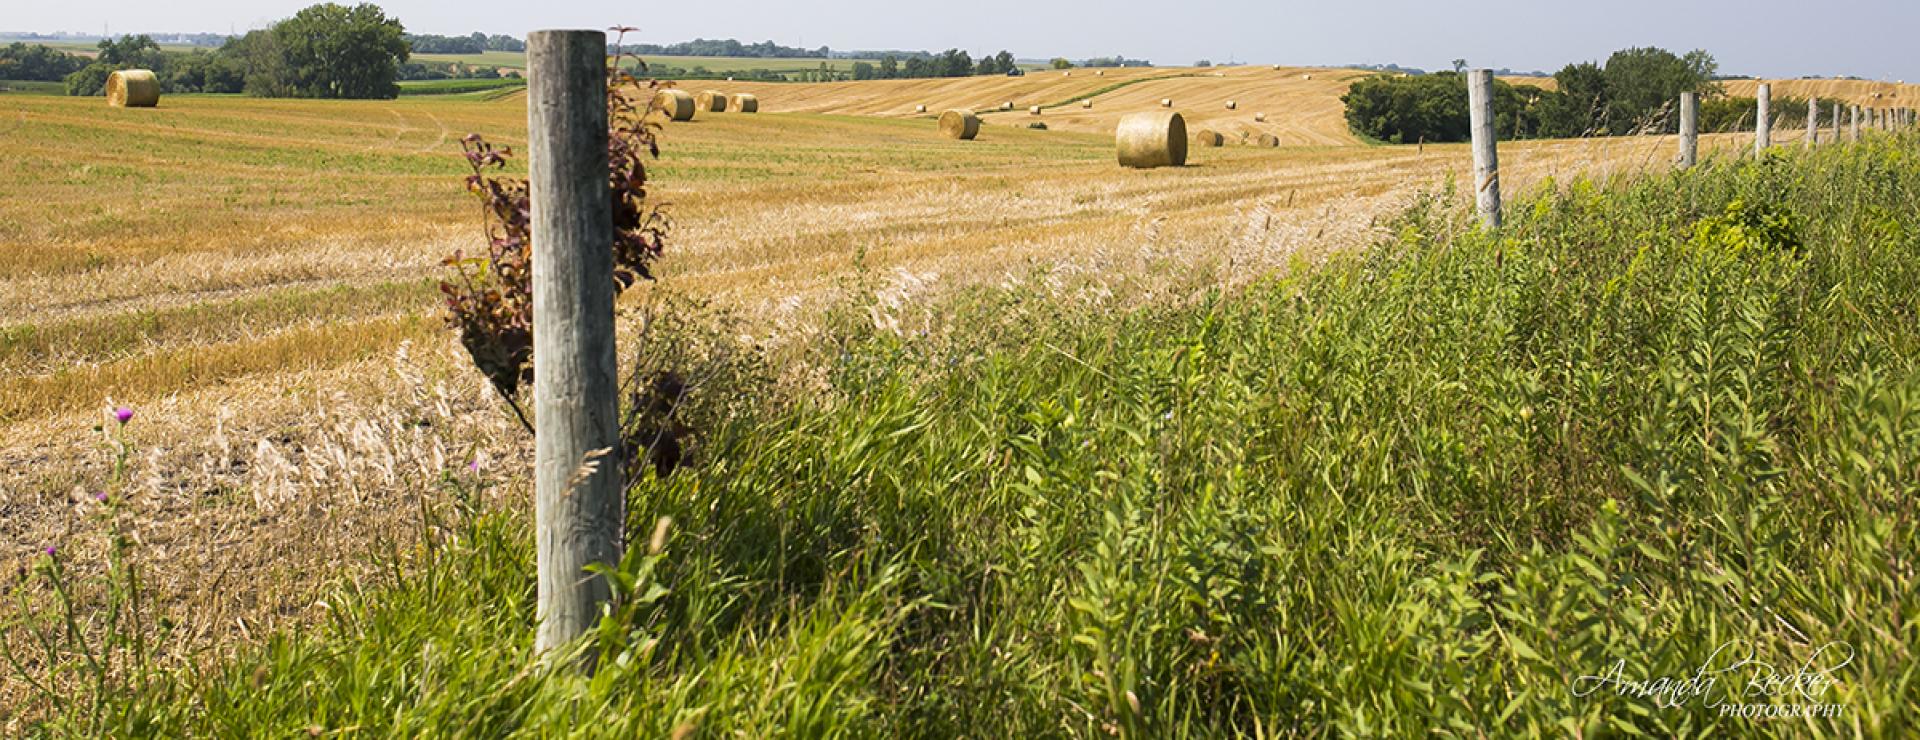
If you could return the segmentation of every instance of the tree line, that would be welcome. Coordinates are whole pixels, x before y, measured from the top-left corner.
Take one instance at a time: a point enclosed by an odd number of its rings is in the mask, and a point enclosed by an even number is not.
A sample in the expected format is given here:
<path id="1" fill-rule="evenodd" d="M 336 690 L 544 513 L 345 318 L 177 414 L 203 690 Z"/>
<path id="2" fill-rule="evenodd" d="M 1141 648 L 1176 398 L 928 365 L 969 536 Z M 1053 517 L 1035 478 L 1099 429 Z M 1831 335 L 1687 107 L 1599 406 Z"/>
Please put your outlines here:
<path id="1" fill-rule="evenodd" d="M 1018 73 L 1018 66 L 1010 52 L 1003 50 L 994 55 L 984 56 L 976 62 L 967 51 L 956 49 L 950 49 L 939 54 L 926 57 L 908 57 L 903 60 L 891 54 L 883 56 L 876 64 L 863 61 L 853 63 L 851 79 L 858 80 L 958 77 Z"/>
<path id="2" fill-rule="evenodd" d="M 400 22 L 372 3 L 351 6 L 328 3 L 310 6 L 270 27 L 230 39 L 213 51 L 165 52 L 146 34 L 99 41 L 97 56 L 63 77 L 69 95 L 100 95 L 112 71 L 133 68 L 152 69 L 166 92 L 244 93 L 266 97 L 331 98 L 391 98 L 397 96 L 399 71 L 412 53 Z"/>
<path id="3" fill-rule="evenodd" d="M 1641 47 L 1617 51 L 1603 65 L 1592 62 L 1569 64 L 1554 75 L 1556 89 L 1494 81 L 1496 132 L 1505 139 L 1562 138 L 1675 132 L 1678 126 L 1677 99 L 1682 92 L 1697 92 L 1710 101 L 1723 94 L 1715 79 L 1717 64 L 1711 55 L 1699 49 L 1680 56 L 1659 48 Z M 1455 71 L 1424 75 L 1376 76 L 1356 82 L 1343 98 L 1349 125 L 1361 135 L 1392 143 L 1464 141 L 1469 137 L 1464 61 L 1457 61 Z M 1799 109 L 1804 117 L 1804 100 Z"/>
<path id="4" fill-rule="evenodd" d="M 489 35 L 479 32 L 474 32 L 466 36 L 446 36 L 427 34 L 408 34 L 404 35 L 413 53 L 430 54 L 478 54 L 490 51 L 524 52 L 526 47 L 524 40 L 507 35 Z"/>
<path id="5" fill-rule="evenodd" d="M 623 53 L 646 56 L 705 56 L 751 58 L 829 58 L 832 52 L 826 45 L 812 50 L 782 46 L 769 41 L 749 44 L 744 44 L 734 39 L 715 40 L 696 39 L 692 41 L 665 45 L 647 44 L 627 44 L 623 46 L 609 45 L 609 53 Z"/>

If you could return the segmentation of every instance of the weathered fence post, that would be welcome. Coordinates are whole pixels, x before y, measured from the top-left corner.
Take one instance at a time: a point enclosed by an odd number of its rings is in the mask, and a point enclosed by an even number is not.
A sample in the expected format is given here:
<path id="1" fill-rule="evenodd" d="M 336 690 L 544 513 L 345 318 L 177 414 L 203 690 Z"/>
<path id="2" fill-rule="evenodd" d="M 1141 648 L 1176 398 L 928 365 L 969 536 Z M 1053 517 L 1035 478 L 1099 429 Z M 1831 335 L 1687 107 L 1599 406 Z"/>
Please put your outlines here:
<path id="1" fill-rule="evenodd" d="M 1770 84 L 1763 84 L 1758 85 L 1757 98 L 1755 149 L 1756 156 L 1760 154 L 1770 146 L 1771 127 L 1770 110 Z"/>
<path id="2" fill-rule="evenodd" d="M 1819 109 L 1817 98 L 1809 100 L 1807 107 L 1806 132 L 1805 139 L 1803 143 L 1805 148 L 1813 148 L 1818 142 L 1818 117 Z"/>
<path id="3" fill-rule="evenodd" d="M 1833 132 L 1832 141 L 1836 143 L 1842 141 L 1844 129 L 1841 103 L 1836 101 L 1832 104 L 1831 113 L 1831 117 Z"/>
<path id="4" fill-rule="evenodd" d="M 608 122 L 605 98 L 606 38 L 602 31 L 549 30 L 532 32 L 527 39 L 528 74 L 529 170 L 533 248 L 534 374 L 536 421 L 536 539 L 538 564 L 536 651 L 545 652 L 576 638 L 597 620 L 601 605 L 612 597 L 607 579 L 586 573 L 589 564 L 616 565 L 621 557 L 623 516 L 618 428 L 612 268 L 612 219 L 608 172 Z"/>
<path id="5" fill-rule="evenodd" d="M 1861 108 L 1857 105 L 1852 105 L 1850 111 L 1849 142 L 1858 142 L 1860 138 L 1860 128 Z"/>
<path id="6" fill-rule="evenodd" d="M 1484 69 L 1474 69 L 1467 72 L 1470 127 L 1472 144 L 1474 184 L 1478 211 L 1484 224 L 1490 228 L 1498 228 L 1501 223 L 1501 200 L 1495 122 L 1492 71 Z"/>
<path id="7" fill-rule="evenodd" d="M 1698 124 L 1698 95 L 1694 92 L 1683 92 L 1680 99 L 1679 150 L 1678 166 L 1683 169 L 1694 167 L 1697 162 Z"/>

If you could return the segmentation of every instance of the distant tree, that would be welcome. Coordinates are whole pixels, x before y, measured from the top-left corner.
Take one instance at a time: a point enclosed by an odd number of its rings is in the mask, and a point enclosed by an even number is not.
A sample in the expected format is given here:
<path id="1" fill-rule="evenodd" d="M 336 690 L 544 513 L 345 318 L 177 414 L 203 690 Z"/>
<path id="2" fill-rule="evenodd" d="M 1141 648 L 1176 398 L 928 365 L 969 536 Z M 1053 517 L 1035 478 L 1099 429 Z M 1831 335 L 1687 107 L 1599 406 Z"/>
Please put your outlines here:
<path id="1" fill-rule="evenodd" d="M 914 57 L 906 59 L 901 75 L 906 78 L 919 78 L 936 76 L 935 63 L 931 60 Z"/>
<path id="2" fill-rule="evenodd" d="M 492 51 L 525 52 L 525 42 L 510 35 L 493 35 L 487 37 L 486 49 Z"/>
<path id="3" fill-rule="evenodd" d="M 1064 58 L 1056 57 L 1049 62 L 1053 69 L 1060 70 L 1070 69 L 1074 67 L 1071 61 Z"/>
<path id="4" fill-rule="evenodd" d="M 1712 79 L 1718 67 L 1712 56 L 1701 50 L 1690 52 L 1683 57 L 1659 48 L 1641 47 L 1622 50 L 1608 58 L 1604 72 L 1606 94 L 1605 119 L 1607 130 L 1614 134 L 1626 134 L 1644 130 L 1666 132 L 1677 130 L 1677 116 L 1671 114 L 1681 92 L 1708 92 L 1714 89 Z"/>
<path id="5" fill-rule="evenodd" d="M 1554 75 L 1558 94 L 1543 101 L 1541 113 L 1542 135 L 1559 138 L 1570 138 L 1606 134 L 1605 115 L 1608 103 L 1606 77 L 1601 67 L 1589 61 L 1566 66 Z"/>
<path id="6" fill-rule="evenodd" d="M 1451 63 L 1453 69 L 1456 74 L 1464 72 L 1468 64 L 1468 60 L 1461 58 L 1455 58 Z"/>
<path id="7" fill-rule="evenodd" d="M 998 72 L 1004 74 L 1012 71 L 1017 68 L 1016 60 L 1011 53 L 1005 50 L 1000 50 L 994 57 Z"/>
<path id="8" fill-rule="evenodd" d="M 392 98 L 398 95 L 397 68 L 410 56 L 402 24 L 371 3 L 349 7 L 332 3 L 313 5 L 276 24 L 271 31 L 284 59 L 287 90 L 295 97 L 334 98 Z"/>
<path id="9" fill-rule="evenodd" d="M 878 71 L 879 76 L 883 78 L 890 79 L 900 77 L 899 61 L 895 55 L 888 54 L 881 59 Z"/>
<path id="10" fill-rule="evenodd" d="M 17 42 L 0 49 L 0 79 L 11 80 L 57 81 L 87 66 L 88 62 L 85 58 L 43 45 L 33 45 Z"/>
<path id="11" fill-rule="evenodd" d="M 874 64 L 862 61 L 856 62 L 852 65 L 853 80 L 867 80 L 876 79 L 877 72 Z"/>
<path id="12" fill-rule="evenodd" d="M 270 30 L 256 30 L 229 41 L 219 53 L 234 63 L 244 80 L 243 91 L 250 95 L 261 97 L 286 97 L 294 95 L 288 73 L 287 62 L 274 32 Z M 440 72 L 441 79 L 448 75 Z"/>
<path id="13" fill-rule="evenodd" d="M 1346 106 L 1348 122 L 1355 131 L 1387 143 L 1443 142 L 1466 141 L 1469 135 L 1468 96 L 1465 75 L 1448 72 L 1438 74 L 1406 77 L 1375 76 L 1356 82 L 1342 99 Z M 1541 100 L 1551 94 L 1536 87 L 1516 87 L 1498 80 L 1494 84 L 1495 129 L 1502 139 L 1519 139 L 1536 137 L 1540 126 L 1537 112 Z"/>
<path id="14" fill-rule="evenodd" d="M 941 54 L 935 65 L 935 76 L 944 77 L 963 77 L 971 75 L 974 71 L 973 61 L 968 53 L 958 49 L 949 49 Z"/>
<path id="15" fill-rule="evenodd" d="M 1209 60 L 1202 59 L 1195 62 L 1193 66 L 1198 67 L 1212 67 L 1213 63 Z"/>
<path id="16" fill-rule="evenodd" d="M 994 59 L 990 55 L 980 59 L 975 66 L 974 74 L 982 76 L 996 74 L 1000 72 Z"/>
<path id="17" fill-rule="evenodd" d="M 164 81 L 168 59 L 151 37 L 142 35 L 102 39 L 97 45 L 98 52 L 93 61 L 63 78 L 67 94 L 77 96 L 101 95 L 112 72 L 124 69 L 150 69 Z"/>

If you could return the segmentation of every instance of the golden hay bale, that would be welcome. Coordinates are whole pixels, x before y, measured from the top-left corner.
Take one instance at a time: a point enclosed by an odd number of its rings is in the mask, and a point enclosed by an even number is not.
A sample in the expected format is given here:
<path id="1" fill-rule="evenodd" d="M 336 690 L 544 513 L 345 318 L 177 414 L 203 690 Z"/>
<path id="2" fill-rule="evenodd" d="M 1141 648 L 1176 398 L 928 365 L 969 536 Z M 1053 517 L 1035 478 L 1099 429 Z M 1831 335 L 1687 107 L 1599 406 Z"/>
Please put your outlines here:
<path id="1" fill-rule="evenodd" d="M 1096 70 L 1095 73 L 1096 76 L 1104 76 L 1105 72 L 1104 70 Z"/>
<path id="2" fill-rule="evenodd" d="M 1256 112 L 1254 115 L 1254 122 L 1266 122 L 1266 114 L 1263 112 Z"/>
<path id="3" fill-rule="evenodd" d="M 1209 130 L 1201 130 L 1195 134 L 1195 140 L 1200 146 L 1207 147 L 1221 147 L 1224 143 L 1224 136 L 1217 132 Z"/>
<path id="4" fill-rule="evenodd" d="M 1225 105 L 1228 110 L 1233 110 L 1237 109 L 1237 101 L 1232 100 L 1228 100 Z"/>
<path id="5" fill-rule="evenodd" d="M 1264 147 L 1275 147 L 1279 146 L 1280 142 L 1279 138 L 1275 135 L 1271 133 L 1261 133 L 1258 137 L 1256 141 L 1257 146 Z"/>
<path id="6" fill-rule="evenodd" d="M 1303 80 L 1311 81 L 1314 77 L 1310 74 L 1303 74 Z"/>
<path id="7" fill-rule="evenodd" d="M 1172 107 L 1173 102 L 1171 98 L 1162 98 L 1159 104 L 1163 107 Z"/>
<path id="8" fill-rule="evenodd" d="M 1123 167 L 1146 168 L 1185 165 L 1187 151 L 1187 135 L 1183 117 L 1178 112 L 1143 112 L 1129 114 L 1122 118 L 1116 132 L 1117 160 Z"/>
<path id="9" fill-rule="evenodd" d="M 1014 103 L 1011 101 L 1007 101 L 1002 104 L 1001 109 L 1003 111 L 1011 111 L 1014 107 Z"/>
<path id="10" fill-rule="evenodd" d="M 727 108 L 728 96 L 724 92 L 712 90 L 706 90 L 699 93 L 696 97 L 696 104 L 699 111 L 706 112 L 725 112 Z"/>
<path id="11" fill-rule="evenodd" d="M 1041 115 L 1042 111 L 1041 107 L 1037 105 L 1033 106 L 1030 106 L 1029 111 L 1030 115 Z"/>
<path id="12" fill-rule="evenodd" d="M 731 107 L 735 112 L 744 113 L 757 113 L 758 109 L 758 103 L 757 96 L 747 93 L 737 93 L 731 96 Z"/>
<path id="13" fill-rule="evenodd" d="M 938 126 L 942 135 L 948 138 L 964 140 L 971 140 L 977 136 L 980 126 L 980 119 L 972 112 L 967 110 L 953 109 L 945 112 L 940 116 Z"/>
<path id="14" fill-rule="evenodd" d="M 1089 99 L 1082 102 L 1083 109 L 1091 109 L 1093 106 L 1093 100 Z"/>
<path id="15" fill-rule="evenodd" d="M 156 107 L 160 92 L 160 86 L 154 73 L 150 70 L 138 69 L 113 71 L 107 80 L 105 92 L 108 104 L 113 107 Z"/>
<path id="16" fill-rule="evenodd" d="M 687 121 L 693 119 L 696 109 L 696 101 L 694 97 L 684 91 L 676 89 L 666 89 L 661 91 L 654 97 L 652 105 L 660 110 L 672 121 Z"/>
<path id="17" fill-rule="evenodd" d="M 924 113 L 927 111 L 927 107 L 923 104 L 915 105 L 915 113 Z"/>

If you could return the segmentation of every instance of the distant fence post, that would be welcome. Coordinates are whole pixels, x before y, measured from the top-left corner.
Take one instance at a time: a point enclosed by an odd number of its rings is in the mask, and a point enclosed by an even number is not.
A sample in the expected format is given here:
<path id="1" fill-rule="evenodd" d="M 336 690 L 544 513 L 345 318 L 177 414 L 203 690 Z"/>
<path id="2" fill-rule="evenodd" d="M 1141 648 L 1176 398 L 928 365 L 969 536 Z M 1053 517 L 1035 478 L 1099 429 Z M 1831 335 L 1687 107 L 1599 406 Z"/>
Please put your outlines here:
<path id="1" fill-rule="evenodd" d="M 1484 69 L 1474 69 L 1467 72 L 1470 126 L 1472 144 L 1474 183 L 1478 211 L 1484 224 L 1491 229 L 1501 226 L 1501 200 L 1493 99 L 1492 71 Z"/>
<path id="2" fill-rule="evenodd" d="M 1698 95 L 1694 92 L 1682 92 L 1680 99 L 1679 151 L 1678 166 L 1683 169 L 1691 168 L 1697 164 L 1698 125 Z"/>
<path id="3" fill-rule="evenodd" d="M 1850 106 L 1850 117 L 1849 134 L 1848 138 L 1850 142 L 1858 142 L 1860 138 L 1860 126 L 1861 108 L 1857 105 Z"/>
<path id="4" fill-rule="evenodd" d="M 1816 98 L 1809 101 L 1807 107 L 1806 130 L 1805 139 L 1803 143 L 1805 148 L 1813 148 L 1817 143 L 1819 130 L 1818 123 L 1819 106 Z"/>
<path id="5" fill-rule="evenodd" d="M 585 572 L 590 564 L 616 565 L 621 557 L 623 528 L 613 304 L 611 199 L 608 176 L 608 123 L 606 103 L 606 35 L 601 31 L 547 30 L 528 35 L 528 151 L 533 251 L 536 441 L 537 651 L 547 652 L 581 635 L 598 619 L 600 606 L 612 597 L 608 580 Z"/>
<path id="6" fill-rule="evenodd" d="M 1770 110 L 1770 85 L 1763 83 L 1758 86 L 1757 99 L 1755 146 L 1756 157 L 1771 145 L 1771 127 Z"/>
<path id="7" fill-rule="evenodd" d="M 1844 128 L 1841 102 L 1835 101 L 1831 107 L 1831 119 L 1833 132 L 1832 141 L 1836 143 L 1842 141 Z"/>

